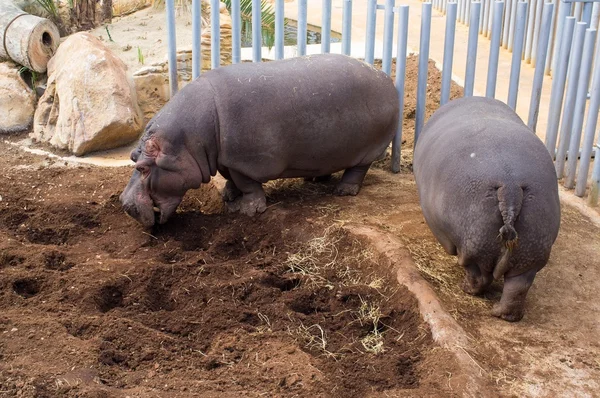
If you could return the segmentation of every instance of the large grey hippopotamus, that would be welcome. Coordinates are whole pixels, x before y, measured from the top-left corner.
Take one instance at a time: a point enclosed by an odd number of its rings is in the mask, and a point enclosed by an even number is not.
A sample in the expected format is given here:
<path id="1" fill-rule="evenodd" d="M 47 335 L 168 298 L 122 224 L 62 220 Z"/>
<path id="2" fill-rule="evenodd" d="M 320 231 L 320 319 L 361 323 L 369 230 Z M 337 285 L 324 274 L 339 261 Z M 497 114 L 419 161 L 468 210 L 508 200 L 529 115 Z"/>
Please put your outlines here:
<path id="1" fill-rule="evenodd" d="M 447 253 L 458 256 L 458 264 L 466 268 L 463 291 L 475 295 L 480 294 L 496 279 L 505 278 L 501 300 L 493 306 L 492 315 L 511 321 L 518 321 L 523 317 L 525 298 L 537 272 L 546 265 L 560 226 L 560 206 L 556 175 L 552 160 L 544 145 L 508 106 L 497 100 L 478 97 L 471 97 L 454 100 L 443 106 L 430 118 L 418 140 L 414 155 L 414 172 L 424 217 L 430 228 Z"/>
<path id="2" fill-rule="evenodd" d="M 201 183 L 206 183 L 219 171 L 227 180 L 223 194 L 225 201 L 235 201 L 240 212 L 251 216 L 266 209 L 266 199 L 261 184 L 272 179 L 297 177 L 322 178 L 341 170 L 345 170 L 335 192 L 340 195 L 356 195 L 371 164 L 392 140 L 399 122 L 399 106 L 398 95 L 392 80 L 384 73 L 361 61 L 342 55 L 327 54 L 302 57 L 263 63 L 245 63 L 219 68 L 205 73 L 178 92 L 148 124 L 138 146 L 130 155 L 135 164 L 135 171 L 120 198 L 126 212 L 145 226 L 153 226 L 156 218 L 163 224 L 175 211 L 187 190 L 199 187 Z"/>

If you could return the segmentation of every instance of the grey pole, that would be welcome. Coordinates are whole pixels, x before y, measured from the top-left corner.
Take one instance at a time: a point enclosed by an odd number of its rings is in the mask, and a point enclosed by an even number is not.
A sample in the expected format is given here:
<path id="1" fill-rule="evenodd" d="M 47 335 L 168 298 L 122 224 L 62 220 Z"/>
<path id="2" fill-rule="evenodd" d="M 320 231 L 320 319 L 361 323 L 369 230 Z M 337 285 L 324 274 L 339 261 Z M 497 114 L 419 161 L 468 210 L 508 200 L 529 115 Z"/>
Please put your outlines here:
<path id="1" fill-rule="evenodd" d="M 240 0 L 231 0 L 231 9 L 232 31 L 232 63 L 236 64 L 241 62 L 241 21 Z"/>
<path id="2" fill-rule="evenodd" d="M 456 18 L 457 8 L 457 3 L 453 2 L 448 4 L 447 11 L 445 36 L 444 47 L 443 64 L 442 75 L 441 96 L 440 105 L 443 105 L 449 101 L 450 91 L 451 86 L 452 68 L 455 37 Z"/>
<path id="3" fill-rule="evenodd" d="M 178 92 L 178 80 L 176 56 L 176 34 L 174 6 L 174 0 L 166 0 L 165 4 L 167 21 L 168 39 L 168 66 L 169 72 L 170 96 L 172 97 Z"/>
<path id="4" fill-rule="evenodd" d="M 559 7 L 556 24 L 556 32 L 554 42 L 554 49 L 552 59 L 551 70 L 556 72 L 559 55 L 561 51 L 561 46 L 564 42 L 563 33 L 563 27 L 565 24 L 565 19 L 568 15 L 570 8 L 570 4 L 565 3 L 561 0 L 557 0 L 559 5 Z"/>
<path id="5" fill-rule="evenodd" d="M 351 53 L 351 36 L 352 14 L 352 0 L 343 0 L 343 17 L 342 40 L 342 53 L 349 56 Z"/>
<path id="6" fill-rule="evenodd" d="M 532 46 L 531 57 L 531 62 L 533 66 L 535 66 L 538 53 L 537 49 L 539 42 L 539 38 L 542 20 L 543 9 L 545 0 L 537 0 L 536 8 L 536 12 L 534 24 L 534 30 Z"/>
<path id="7" fill-rule="evenodd" d="M 481 3 L 480 11 L 479 26 L 479 34 L 484 34 L 484 29 L 485 29 L 484 24 L 485 14 L 488 0 L 479 0 Z"/>
<path id="8" fill-rule="evenodd" d="M 485 37 L 489 36 L 490 29 L 489 24 L 489 16 L 492 11 L 491 10 L 494 3 L 494 0 L 486 0 L 483 22 L 483 32 L 482 32 Z"/>
<path id="9" fill-rule="evenodd" d="M 556 67 L 553 67 L 554 75 L 552 83 L 545 143 L 549 152 L 553 157 L 555 156 L 561 111 L 563 103 L 568 65 L 574 29 L 576 21 L 574 17 L 566 17 L 564 24 L 563 35 L 559 43 Z"/>
<path id="10" fill-rule="evenodd" d="M 592 8 L 591 23 L 590 27 L 594 29 L 597 29 L 598 27 L 600 11 L 600 3 L 598 2 L 594 2 Z"/>
<path id="11" fill-rule="evenodd" d="M 503 26 L 502 39 L 502 48 L 508 48 L 508 42 L 509 34 L 512 28 L 511 25 L 511 10 L 515 8 L 514 0 L 506 0 Z"/>
<path id="12" fill-rule="evenodd" d="M 420 35 L 420 46 L 418 72 L 417 99 L 415 125 L 415 131 L 414 144 L 416 145 L 419 135 L 424 123 L 426 99 L 426 90 L 428 74 L 429 47 L 430 43 L 431 23 L 432 8 L 429 1 L 422 4 L 421 30 Z"/>
<path id="13" fill-rule="evenodd" d="M 365 52 L 365 62 L 366 62 L 372 65 L 374 61 L 374 55 L 376 19 L 376 14 L 377 0 L 368 0 L 367 8 L 367 12 Z"/>
<path id="14" fill-rule="evenodd" d="M 573 121 L 573 116 L 576 98 L 578 83 L 586 26 L 585 22 L 577 22 L 574 35 L 568 66 L 568 83 L 565 101 L 562 114 L 563 120 L 561 125 L 559 141 L 555 164 L 558 179 L 563 177 L 564 169 L 565 159 L 570 142 L 570 137 Z"/>
<path id="15" fill-rule="evenodd" d="M 502 20 L 504 1 L 496 1 L 494 5 L 493 14 L 492 34 L 491 38 L 489 62 L 486 89 L 486 97 L 494 98 L 495 96 L 497 74 L 498 68 L 500 45 L 500 37 L 502 25 Z"/>
<path id="16" fill-rule="evenodd" d="M 508 42 L 506 47 L 504 48 L 507 48 L 509 52 L 512 52 L 513 50 L 515 34 L 516 17 L 518 5 L 518 0 L 512 0 L 512 4 L 510 12 L 510 23 L 508 37 Z"/>
<path id="17" fill-rule="evenodd" d="M 405 83 L 407 46 L 409 13 L 409 6 L 401 4 L 398 9 L 397 57 L 396 60 L 396 76 L 395 80 L 399 101 L 399 120 L 403 120 L 404 106 L 404 91 Z M 392 143 L 392 172 L 397 173 L 400 171 L 401 159 L 402 126 L 402 122 L 400 122 Z"/>
<path id="18" fill-rule="evenodd" d="M 534 77 L 529 111 L 528 124 L 529 128 L 536 132 L 536 128 L 538 119 L 545 66 L 544 61 L 545 61 L 548 48 L 552 15 L 554 4 L 548 2 L 543 9 L 543 17 L 541 21 L 541 25 L 538 37 L 539 43 L 536 56 L 542 62 L 537 62 L 535 66 Z"/>
<path id="19" fill-rule="evenodd" d="M 471 0 L 465 0 L 466 4 L 466 9 L 465 22 L 468 27 L 470 21 L 471 5 Z"/>
<path id="20" fill-rule="evenodd" d="M 590 192 L 588 202 L 592 206 L 596 206 L 598 205 L 600 186 L 600 143 L 595 148 L 595 156 L 594 165 L 592 173 L 592 179 L 590 188 Z"/>
<path id="21" fill-rule="evenodd" d="M 219 21 L 220 13 L 220 4 L 219 0 L 211 0 L 211 15 L 210 13 L 211 21 L 211 69 L 215 69 L 219 67 L 220 63 L 220 19 Z"/>
<path id="22" fill-rule="evenodd" d="M 252 0 L 252 54 L 253 62 L 261 62 L 262 58 L 262 27 L 261 4 L 261 0 Z"/>
<path id="23" fill-rule="evenodd" d="M 478 37 L 478 28 L 481 17 L 481 12 L 482 2 L 478 1 L 473 1 L 471 9 L 472 13 L 471 14 L 468 38 L 467 56 L 465 76 L 464 93 L 465 97 L 473 96 L 474 86 L 474 81 L 477 57 Z"/>
<path id="24" fill-rule="evenodd" d="M 298 55 L 302 56 L 306 55 L 307 29 L 307 0 L 298 0 L 298 6 L 297 37 L 297 41 Z"/>
<path id="25" fill-rule="evenodd" d="M 331 24 L 332 0 L 323 0 L 322 7 L 323 9 L 321 27 L 321 53 L 330 53 L 330 44 Z"/>
<path id="26" fill-rule="evenodd" d="M 593 4 L 589 2 L 585 2 L 587 3 L 583 3 L 583 7 L 581 21 L 586 22 L 589 28 L 591 25 L 591 21 Z"/>
<path id="27" fill-rule="evenodd" d="M 280 60 L 284 58 L 284 0 L 276 0 L 275 7 L 275 59 Z"/>
<path id="28" fill-rule="evenodd" d="M 551 63 L 552 55 L 554 51 L 554 45 L 553 34 L 555 31 L 556 15 L 558 12 L 559 5 L 555 4 L 553 8 L 552 19 L 551 17 L 550 35 L 548 49 L 545 62 L 545 74 L 550 76 L 551 70 Z M 561 0 L 554 0 L 554 3 L 559 2 Z"/>
<path id="29" fill-rule="evenodd" d="M 384 30 L 383 37 L 384 41 L 383 46 L 382 69 L 386 74 L 391 75 L 392 54 L 393 44 L 394 16 L 394 12 L 395 0 L 386 0 L 385 3 L 384 26 Z"/>
<path id="30" fill-rule="evenodd" d="M 516 108 L 518 93 L 518 85 L 520 77 L 521 61 L 521 56 L 524 43 L 525 23 L 526 23 L 528 3 L 526 2 L 519 2 L 514 4 L 516 9 L 516 26 L 514 36 L 514 50 L 512 54 L 511 71 L 510 75 L 508 99 L 507 103 L 514 111 Z"/>
<path id="31" fill-rule="evenodd" d="M 578 158 L 575 154 L 579 151 L 580 144 L 589 84 L 589 78 L 593 59 L 596 36 L 596 30 L 590 29 L 586 29 L 581 69 L 579 74 L 578 85 L 570 141 L 568 157 L 567 168 L 567 174 L 564 182 L 564 186 L 569 189 L 573 188 L 575 184 L 576 170 Z"/>
<path id="32" fill-rule="evenodd" d="M 524 59 L 526 63 L 530 63 L 531 59 L 531 55 L 533 39 L 534 28 L 535 16 L 535 10 L 537 1 L 544 1 L 542 0 L 531 0 L 530 4 L 529 11 L 527 27 L 526 41 L 525 48 Z"/>
<path id="33" fill-rule="evenodd" d="M 201 70 L 201 9 L 200 0 L 192 0 L 192 78 L 195 79 L 199 77 Z"/>

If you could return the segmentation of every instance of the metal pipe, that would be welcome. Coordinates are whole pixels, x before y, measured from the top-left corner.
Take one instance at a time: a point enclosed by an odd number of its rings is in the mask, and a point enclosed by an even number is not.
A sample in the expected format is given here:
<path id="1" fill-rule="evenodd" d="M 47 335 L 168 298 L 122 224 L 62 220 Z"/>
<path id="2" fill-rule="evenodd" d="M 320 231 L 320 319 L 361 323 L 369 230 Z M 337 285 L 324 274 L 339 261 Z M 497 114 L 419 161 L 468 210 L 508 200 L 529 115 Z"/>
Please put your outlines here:
<path id="1" fill-rule="evenodd" d="M 297 41 L 298 55 L 302 56 L 306 55 L 307 33 L 307 0 L 298 0 L 298 2 Z"/>
<path id="2" fill-rule="evenodd" d="M 395 78 L 396 88 L 398 92 L 399 106 L 399 120 L 403 120 L 404 106 L 404 94 L 407 54 L 407 47 L 409 16 L 409 6 L 401 4 L 398 8 L 397 56 L 396 61 L 396 74 Z M 401 159 L 402 126 L 402 122 L 400 122 L 396 133 L 392 142 L 392 172 L 397 173 L 400 171 Z"/>
<path id="3" fill-rule="evenodd" d="M 480 8 L 479 28 L 479 34 L 483 34 L 484 32 L 484 25 L 485 13 L 486 3 L 490 0 L 479 0 L 481 3 L 482 4 Z"/>
<path id="4" fill-rule="evenodd" d="M 518 4 L 518 0 L 512 0 L 512 4 L 510 12 L 510 23 L 508 37 L 508 42 L 506 47 L 510 53 L 513 51 L 515 32 L 516 17 Z"/>
<path id="5" fill-rule="evenodd" d="M 525 47 L 524 58 L 523 58 L 526 63 L 530 63 L 531 59 L 532 46 L 533 42 L 534 27 L 535 17 L 535 11 L 536 5 L 538 1 L 544 1 L 542 0 L 530 0 L 529 14 L 528 18 L 527 29 L 526 42 Z"/>
<path id="6" fill-rule="evenodd" d="M 275 59 L 280 60 L 284 58 L 284 0 L 276 0 L 275 7 Z"/>
<path id="7" fill-rule="evenodd" d="M 367 9 L 366 35 L 365 42 L 365 61 L 373 66 L 374 58 L 375 34 L 376 22 L 376 14 L 377 0 L 368 0 Z"/>
<path id="8" fill-rule="evenodd" d="M 496 1 L 494 5 L 492 29 L 489 60 L 488 67 L 488 71 L 486 89 L 486 97 L 495 98 L 496 83 L 499 59 L 500 43 L 500 38 L 502 21 L 504 2 L 502 1 Z"/>
<path id="9" fill-rule="evenodd" d="M 478 1 L 474 1 L 472 4 L 472 10 L 468 38 L 467 53 L 465 77 L 464 90 L 463 92 L 465 97 L 473 96 L 474 86 L 474 80 L 476 67 L 478 40 L 478 28 L 481 17 L 481 12 L 482 2 Z"/>
<path id="10" fill-rule="evenodd" d="M 506 0 L 506 6 L 504 16 L 502 42 L 502 47 L 507 48 L 508 46 L 508 42 L 509 34 L 512 28 L 511 25 L 511 9 L 515 7 L 513 0 Z"/>
<path id="11" fill-rule="evenodd" d="M 551 62 L 554 50 L 555 50 L 555 41 L 553 37 L 555 30 L 556 19 L 558 12 L 559 5 L 554 4 L 551 22 L 550 31 L 549 46 L 546 57 L 545 64 L 545 74 L 550 76 L 551 70 Z M 553 0 L 555 4 L 561 0 Z"/>
<path id="12" fill-rule="evenodd" d="M 468 0 L 461 0 L 459 4 L 457 4 L 457 12 L 461 23 L 465 24 L 466 20 L 466 4 Z"/>
<path id="13" fill-rule="evenodd" d="M 323 11 L 322 15 L 321 28 L 321 53 L 329 53 L 330 51 L 331 22 L 332 4 L 332 0 L 323 0 L 322 5 Z"/>
<path id="14" fill-rule="evenodd" d="M 210 16 L 211 20 L 211 69 L 215 69 L 219 67 L 220 63 L 220 4 L 219 0 L 210 0 L 211 8 Z"/>
<path id="15" fill-rule="evenodd" d="M 563 27 L 565 24 L 565 19 L 568 16 L 570 8 L 570 4 L 565 3 L 561 0 L 557 0 L 559 5 L 558 13 L 557 17 L 555 34 L 554 43 L 554 51 L 553 51 L 551 68 L 552 72 L 557 70 L 557 65 L 559 57 L 560 51 L 561 46 L 564 41 L 562 31 L 563 33 Z"/>
<path id="16" fill-rule="evenodd" d="M 591 22 L 590 27 L 597 30 L 598 26 L 600 13 L 600 3 L 598 2 L 594 2 L 593 5 L 592 9 Z"/>
<path id="17" fill-rule="evenodd" d="M 565 91 L 566 80 L 570 53 L 571 53 L 571 46 L 573 39 L 573 34 L 576 21 L 574 17 L 567 17 L 564 24 L 563 35 L 560 42 L 557 57 L 557 63 L 554 72 L 552 83 L 545 143 L 550 154 L 554 156 L 558 135 L 559 124 Z"/>
<path id="18" fill-rule="evenodd" d="M 201 9 L 200 0 L 192 0 L 192 78 L 195 79 L 199 77 L 201 70 Z"/>
<path id="19" fill-rule="evenodd" d="M 585 112 L 590 73 L 593 59 L 596 36 L 596 30 L 590 29 L 586 29 L 583 51 L 583 56 L 581 61 L 582 65 L 579 75 L 575 106 L 569 148 L 569 153 L 575 153 L 579 150 Z M 575 184 L 576 171 L 577 165 L 577 157 L 573 156 L 567 160 L 567 174 L 564 182 L 564 186 L 569 189 L 573 188 Z"/>
<path id="20" fill-rule="evenodd" d="M 240 0 L 232 0 L 231 3 L 232 34 L 232 63 L 236 64 L 241 62 L 241 19 Z"/>
<path id="21" fill-rule="evenodd" d="M 585 126 L 580 163 L 577 178 L 575 194 L 581 198 L 585 193 L 588 173 L 589 173 L 590 159 L 593 149 L 600 106 L 600 60 L 597 55 L 593 70 L 592 84 L 588 112 Z M 600 40 L 596 37 L 596 49 L 594 53 L 599 54 L 600 48 Z M 595 163 L 599 163 L 598 158 Z"/>
<path id="22" fill-rule="evenodd" d="M 351 37 L 352 15 L 352 0 L 343 0 L 343 17 L 342 40 L 342 53 L 349 56 L 351 53 Z"/>
<path id="23" fill-rule="evenodd" d="M 391 75 L 392 56 L 393 44 L 394 18 L 394 12 L 395 0 L 386 0 L 385 3 L 384 26 L 383 41 L 384 39 L 383 46 L 382 69 L 386 74 Z"/>
<path id="24" fill-rule="evenodd" d="M 174 0 L 166 0 L 165 2 L 167 22 L 168 40 L 168 66 L 169 72 L 170 94 L 171 98 L 178 92 L 178 79 L 176 55 L 176 34 L 175 17 Z"/>
<path id="25" fill-rule="evenodd" d="M 482 34 L 486 37 L 490 36 L 489 35 L 489 16 L 491 12 L 491 8 L 493 3 L 493 0 L 485 0 L 485 5 L 483 21 L 483 30 Z"/>
<path id="26" fill-rule="evenodd" d="M 421 28 L 420 35 L 420 44 L 418 72 L 417 98 L 414 143 L 416 145 L 419 135 L 424 123 L 426 99 L 426 91 L 428 72 L 429 48 L 430 43 L 431 19 L 432 11 L 430 2 L 424 2 L 422 6 Z"/>
<path id="27" fill-rule="evenodd" d="M 557 154 L 555 164 L 558 178 L 562 178 L 564 172 L 565 156 L 570 143 L 570 137 L 573 121 L 573 115 L 575 104 L 578 85 L 578 81 L 581 62 L 586 25 L 584 22 L 577 22 L 570 54 L 568 66 L 568 83 L 565 101 L 562 114 L 563 118 L 561 127 Z"/>
<path id="28" fill-rule="evenodd" d="M 471 9 L 471 0 L 465 0 L 466 2 L 466 9 L 465 22 L 467 26 L 469 26 Z"/>
<path id="29" fill-rule="evenodd" d="M 253 62 L 261 62 L 262 58 L 262 31 L 261 0 L 252 0 L 252 54 Z"/>
<path id="30" fill-rule="evenodd" d="M 581 19 L 582 5 L 582 3 L 580 2 L 575 2 L 574 5 L 574 11 L 573 15 L 577 18 L 578 21 L 583 22 Z"/>
<path id="31" fill-rule="evenodd" d="M 597 144 L 595 150 L 595 154 L 594 167 L 592 173 L 592 179 L 590 188 L 590 192 L 588 202 L 592 206 L 596 206 L 598 205 L 600 186 L 600 144 Z"/>
<path id="32" fill-rule="evenodd" d="M 449 3 L 447 10 L 446 25 L 444 47 L 442 75 L 441 96 L 440 105 L 443 105 L 449 101 L 450 91 L 451 86 L 452 68 L 455 37 L 457 7 L 457 3 Z"/>
<path id="33" fill-rule="evenodd" d="M 586 22 L 589 28 L 591 26 L 592 8 L 593 7 L 592 3 L 588 2 L 587 2 L 583 4 L 582 17 L 582 22 Z"/>
<path id="34" fill-rule="evenodd" d="M 532 46 L 531 55 L 531 62 L 532 66 L 535 66 L 538 53 L 538 45 L 542 20 L 542 16 L 544 7 L 544 0 L 537 0 L 534 26 L 534 30 Z"/>
<path id="35" fill-rule="evenodd" d="M 494 0 L 492 0 L 490 4 L 490 12 L 488 16 L 488 30 L 487 37 L 490 37 L 492 33 L 493 15 L 495 4 Z"/>
<path id="36" fill-rule="evenodd" d="M 527 10 L 528 6 L 527 2 L 519 2 L 515 4 L 516 14 L 516 26 L 514 36 L 514 50 L 512 55 L 511 70 L 509 84 L 509 91 L 507 103 L 514 111 L 516 108 L 518 93 L 518 85 L 520 77 L 521 61 L 522 47 L 523 49 L 524 41 L 525 25 L 527 17 Z"/>
<path id="37" fill-rule="evenodd" d="M 545 65 L 543 61 L 545 60 L 548 49 L 548 45 L 550 34 L 551 21 L 554 4 L 548 2 L 543 9 L 543 17 L 541 21 L 541 25 L 539 31 L 539 47 L 537 47 L 536 55 L 537 59 L 542 60 L 542 62 L 538 62 L 535 67 L 533 84 L 529 110 L 528 125 L 535 133 L 538 119 L 541 96 L 544 74 Z"/>

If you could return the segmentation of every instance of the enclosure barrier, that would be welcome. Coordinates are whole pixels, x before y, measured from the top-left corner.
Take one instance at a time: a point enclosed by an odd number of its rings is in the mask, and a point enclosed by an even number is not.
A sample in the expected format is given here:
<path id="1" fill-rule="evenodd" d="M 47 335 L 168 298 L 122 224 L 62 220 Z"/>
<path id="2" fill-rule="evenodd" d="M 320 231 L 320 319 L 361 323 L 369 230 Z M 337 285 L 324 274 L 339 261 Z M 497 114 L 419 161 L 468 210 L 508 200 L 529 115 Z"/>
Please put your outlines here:
<path id="1" fill-rule="evenodd" d="M 449 101 L 455 45 L 456 21 L 469 26 L 464 81 L 464 96 L 473 96 L 479 36 L 489 37 L 491 43 L 487 69 L 485 94 L 489 97 L 496 97 L 499 54 L 502 48 L 512 52 L 507 103 L 514 110 L 517 103 L 522 62 L 531 63 L 535 68 L 527 124 L 535 133 L 539 114 L 544 75 L 552 73 L 552 82 L 545 145 L 555 160 L 557 178 L 564 178 L 566 188 L 575 188 L 576 196 L 585 196 L 592 158 L 594 160 L 589 199 L 590 205 L 597 205 L 600 165 L 598 144 L 594 149 L 600 102 L 600 41 L 595 38 L 600 16 L 600 0 L 529 0 L 478 0 L 436 0 L 422 3 L 417 86 L 417 102 L 415 118 L 415 145 L 424 124 L 432 14 L 433 9 L 446 14 L 440 105 Z M 391 71 L 394 40 L 394 14 L 397 14 L 396 57 L 396 85 L 400 102 L 400 118 L 404 111 L 404 86 L 406 75 L 406 63 L 409 7 L 405 5 L 396 6 L 396 0 L 382 0 L 385 4 L 378 4 L 377 0 L 367 0 L 367 12 L 364 60 L 370 64 L 374 63 L 378 11 L 383 11 L 383 37 L 382 70 L 389 75 Z M 174 0 L 166 0 L 169 51 L 168 59 L 171 96 L 177 92 L 176 44 Z M 262 62 L 263 40 L 260 7 L 261 0 L 252 0 L 252 46 L 252 62 Z M 193 0 L 192 74 L 195 78 L 201 74 L 200 51 L 200 0 Z M 211 0 L 211 69 L 220 67 L 219 0 Z M 241 22 L 240 0 L 231 0 L 232 31 L 232 63 L 241 63 Z M 274 59 L 284 59 L 284 0 L 276 0 L 274 8 L 275 18 Z M 298 0 L 297 43 L 297 54 L 301 56 L 307 54 L 307 0 Z M 322 38 L 320 53 L 330 53 L 332 9 L 332 0 L 322 0 L 321 30 Z M 341 53 L 351 55 L 352 0 L 343 0 Z M 392 171 L 400 172 L 400 153 L 402 138 L 401 122 L 392 143 Z M 589 105 L 586 117 L 586 106 L 589 99 Z"/>

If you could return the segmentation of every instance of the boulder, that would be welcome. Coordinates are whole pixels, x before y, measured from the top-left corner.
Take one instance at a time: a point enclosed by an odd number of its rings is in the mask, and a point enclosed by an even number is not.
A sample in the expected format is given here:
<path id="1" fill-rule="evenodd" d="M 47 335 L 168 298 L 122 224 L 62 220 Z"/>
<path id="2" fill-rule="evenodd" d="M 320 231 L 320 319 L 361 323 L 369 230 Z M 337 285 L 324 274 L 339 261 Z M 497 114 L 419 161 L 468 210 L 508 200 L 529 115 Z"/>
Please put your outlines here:
<path id="1" fill-rule="evenodd" d="M 129 143 L 137 139 L 141 130 L 141 117 L 133 81 L 127 74 L 127 66 L 107 49 L 103 43 L 91 34 L 82 32 L 71 36 L 61 44 L 56 54 L 48 63 L 48 79 L 46 91 L 40 100 L 35 114 L 32 138 L 38 141 L 46 142 L 60 149 L 66 149 L 78 156 L 95 151 L 115 148 Z"/>
<path id="2" fill-rule="evenodd" d="M 0 65 L 0 133 L 6 133 L 23 131 L 30 128 L 33 118 L 37 98 L 34 91 L 30 88 L 22 78 L 19 72 L 19 67 L 15 64 L 7 62 Z"/>

